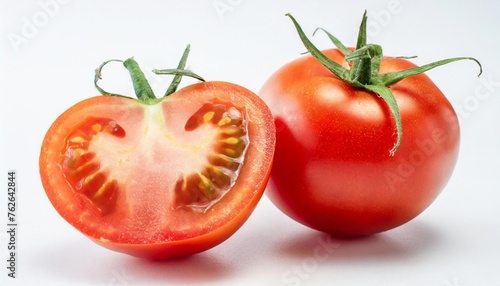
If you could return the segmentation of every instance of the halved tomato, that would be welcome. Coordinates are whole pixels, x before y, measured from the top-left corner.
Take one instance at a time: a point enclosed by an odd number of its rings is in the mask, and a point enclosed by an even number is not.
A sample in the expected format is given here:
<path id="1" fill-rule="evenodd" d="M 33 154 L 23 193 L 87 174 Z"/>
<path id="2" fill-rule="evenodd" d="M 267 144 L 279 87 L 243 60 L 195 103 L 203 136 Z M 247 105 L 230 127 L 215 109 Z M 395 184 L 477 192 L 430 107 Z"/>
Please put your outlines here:
<path id="1" fill-rule="evenodd" d="M 93 97 L 76 104 L 59 116 L 49 129 L 43 142 L 39 163 L 41 179 L 47 195 L 54 207 L 65 220 L 94 241 L 107 248 L 140 257 L 157 259 L 188 255 L 207 250 L 228 238 L 246 221 L 261 197 L 267 183 L 274 153 L 275 131 L 272 115 L 263 101 L 252 92 L 240 86 L 226 82 L 201 82 L 186 87 L 160 99 L 154 98 L 147 82 L 132 58 L 123 63 L 131 73 L 139 99 L 107 95 Z M 174 70 L 178 77 L 184 75 L 185 69 Z"/>

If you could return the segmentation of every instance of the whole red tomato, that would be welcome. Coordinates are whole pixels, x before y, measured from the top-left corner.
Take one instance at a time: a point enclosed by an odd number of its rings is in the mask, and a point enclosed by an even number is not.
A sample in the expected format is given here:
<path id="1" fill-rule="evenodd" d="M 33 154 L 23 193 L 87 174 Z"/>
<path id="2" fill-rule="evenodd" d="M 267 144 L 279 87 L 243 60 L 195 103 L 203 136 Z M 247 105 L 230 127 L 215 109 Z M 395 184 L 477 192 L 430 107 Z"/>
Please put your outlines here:
<path id="1" fill-rule="evenodd" d="M 175 91 L 182 75 L 197 76 L 184 69 L 188 48 L 178 69 L 157 71 L 157 73 L 172 73 L 176 75 L 167 96 L 157 99 L 135 61 L 131 58 L 122 63 L 130 71 L 138 99 L 122 96 L 102 95 L 83 100 L 70 108 L 57 118 L 45 135 L 39 161 L 41 179 L 48 198 L 61 216 L 77 229 L 97 243 L 107 248 L 140 257 L 158 259 L 192 254 L 209 249 L 231 236 L 248 218 L 262 195 L 268 180 L 275 144 L 275 130 L 270 111 L 262 100 L 249 90 L 229 82 L 200 82 Z M 96 71 L 99 77 L 102 66 Z M 96 87 L 106 94 L 96 83 Z"/>
<path id="2" fill-rule="evenodd" d="M 275 118 L 277 133 L 276 152 L 267 194 L 275 205 L 290 217 L 305 225 L 318 230 L 340 236 L 359 236 L 385 231 L 407 222 L 427 208 L 446 185 L 453 171 L 458 156 L 460 133 L 458 120 L 453 107 L 436 85 L 422 72 L 438 65 L 466 58 L 456 58 L 418 67 L 405 59 L 382 57 L 380 46 L 366 44 L 366 14 L 363 19 L 356 49 L 347 49 L 333 35 L 327 34 L 339 48 L 320 52 L 307 38 L 293 17 L 288 15 L 293 21 L 303 42 L 310 53 L 285 65 L 273 74 L 263 86 L 259 94 L 268 104 Z"/>

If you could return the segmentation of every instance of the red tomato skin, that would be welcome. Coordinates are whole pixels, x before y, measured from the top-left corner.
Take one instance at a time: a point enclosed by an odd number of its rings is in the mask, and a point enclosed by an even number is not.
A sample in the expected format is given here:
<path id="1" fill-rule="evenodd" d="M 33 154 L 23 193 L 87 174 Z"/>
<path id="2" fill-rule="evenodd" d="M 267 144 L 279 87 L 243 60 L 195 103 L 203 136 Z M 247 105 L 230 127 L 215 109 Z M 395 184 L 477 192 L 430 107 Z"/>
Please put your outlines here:
<path id="1" fill-rule="evenodd" d="M 392 157 L 388 152 L 394 145 L 396 137 L 395 122 L 386 103 L 375 94 L 366 91 L 353 88 L 336 77 L 311 56 L 307 55 L 288 63 L 273 74 L 258 93 L 267 103 L 274 115 L 277 133 L 276 150 L 267 195 L 276 206 L 293 219 L 314 229 L 339 236 L 362 236 L 385 231 L 406 223 L 421 213 L 432 203 L 448 182 L 458 158 L 460 135 L 458 119 L 450 103 L 430 79 L 424 74 L 412 76 L 390 86 L 399 106 L 403 129 L 402 143 Z M 410 68 L 416 66 L 405 59 L 386 58 L 382 61 L 380 74 Z M 335 49 L 322 51 L 331 59 L 345 66 L 342 53 Z"/>
<path id="2" fill-rule="evenodd" d="M 168 97 L 175 97 L 175 101 L 190 104 L 203 104 L 199 99 L 211 99 L 212 95 L 245 107 L 247 115 L 247 129 L 251 141 L 245 155 L 247 164 L 243 164 L 240 170 L 240 175 L 234 184 L 233 189 L 209 209 L 208 213 L 222 214 L 203 230 L 190 230 L 159 242 L 133 243 L 102 238 L 102 230 L 108 228 L 110 223 L 116 223 L 113 228 L 120 228 L 119 219 L 108 222 L 100 218 L 98 212 L 93 210 L 88 200 L 74 191 L 72 186 L 63 178 L 59 161 L 64 139 L 78 123 L 84 120 L 88 113 L 95 113 L 111 118 L 117 113 L 125 114 L 132 121 L 142 115 L 138 106 L 142 105 L 136 99 L 112 96 L 97 96 L 86 99 L 72 106 L 58 117 L 48 130 L 43 141 L 39 161 L 39 167 L 42 184 L 51 203 L 59 214 L 74 227 L 94 242 L 108 249 L 147 259 L 165 259 L 195 254 L 209 249 L 225 241 L 241 227 L 252 213 L 262 196 L 267 184 L 273 159 L 275 140 L 275 130 L 271 113 L 265 103 L 252 92 L 240 86 L 231 83 L 211 81 L 194 84 L 177 91 Z M 89 221 L 81 218 L 84 212 L 90 217 L 93 225 L 89 225 Z M 147 171 L 148 166 L 141 166 L 139 173 L 143 170 Z M 232 206 L 230 212 L 226 210 L 228 205 Z"/>

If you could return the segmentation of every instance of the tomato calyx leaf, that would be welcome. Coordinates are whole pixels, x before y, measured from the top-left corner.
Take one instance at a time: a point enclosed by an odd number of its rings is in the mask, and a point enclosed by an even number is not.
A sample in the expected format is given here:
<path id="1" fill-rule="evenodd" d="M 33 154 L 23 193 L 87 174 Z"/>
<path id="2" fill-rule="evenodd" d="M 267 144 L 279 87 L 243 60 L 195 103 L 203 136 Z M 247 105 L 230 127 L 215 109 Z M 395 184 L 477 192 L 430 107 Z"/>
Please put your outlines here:
<path id="1" fill-rule="evenodd" d="M 185 68 L 187 60 L 190 50 L 190 44 L 185 49 L 180 61 L 176 69 L 154 69 L 152 72 L 158 75 L 175 75 L 171 83 L 164 96 L 168 96 L 176 91 L 180 83 L 183 76 L 188 76 L 197 79 L 201 81 L 206 81 L 202 77 L 196 74 L 189 70 L 186 70 Z"/>
<path id="2" fill-rule="evenodd" d="M 94 81 L 94 85 L 97 90 L 103 95 L 107 95 L 116 96 L 126 97 L 126 96 L 114 93 L 109 92 L 103 89 L 98 85 L 98 81 L 102 79 L 102 68 L 106 65 L 111 62 L 119 62 L 123 63 L 123 61 L 121 60 L 116 59 L 112 59 L 104 62 L 97 68 L 95 70 Z"/>
<path id="3" fill-rule="evenodd" d="M 387 103 L 395 120 L 396 127 L 397 137 L 396 141 L 393 147 L 389 152 L 392 157 L 399 146 L 401 142 L 402 138 L 402 126 L 401 119 L 397 102 L 394 96 L 388 87 L 381 85 L 373 85 L 369 84 L 364 86 L 364 88 L 377 94 Z"/>
<path id="4" fill-rule="evenodd" d="M 480 69 L 478 74 L 478 78 L 482 73 L 482 66 L 480 62 L 476 59 L 472 57 L 457 57 L 455 58 L 451 58 L 438 61 L 434 62 L 421 66 L 401 71 L 377 75 L 377 77 L 373 78 L 372 82 L 383 85 L 387 86 L 395 83 L 407 77 L 425 72 L 436 67 L 447 64 L 453 62 L 463 60 L 471 60 L 477 63 Z"/>
<path id="5" fill-rule="evenodd" d="M 124 60 L 112 59 L 104 62 L 97 68 L 95 69 L 94 84 L 95 88 L 103 95 L 129 97 L 124 95 L 109 92 L 105 90 L 98 85 L 98 81 L 102 79 L 102 70 L 104 66 L 111 62 L 121 62 L 128 71 L 130 75 L 136 96 L 139 100 L 147 104 L 153 104 L 159 101 L 156 97 L 146 77 L 133 57 Z M 181 59 L 176 69 L 153 70 L 152 72 L 159 75 L 164 74 L 174 75 L 174 78 L 163 97 L 170 95 L 176 91 L 180 83 L 183 76 L 187 76 L 195 78 L 201 81 L 205 81 L 202 77 L 189 70 L 186 70 L 185 67 L 190 49 L 190 44 L 185 49 Z"/>
<path id="6" fill-rule="evenodd" d="M 340 64 L 330 59 L 325 55 L 308 39 L 300 25 L 290 13 L 285 14 L 292 20 L 301 40 L 308 52 L 337 77 L 354 87 L 367 90 L 373 92 L 383 99 L 388 105 L 394 119 L 396 127 L 397 137 L 392 149 L 389 150 L 389 154 L 393 156 L 398 148 L 402 140 L 403 131 L 398 104 L 389 86 L 396 83 L 405 78 L 425 72 L 436 67 L 460 60 L 471 60 L 478 64 L 480 70 L 478 76 L 482 74 L 482 67 L 479 61 L 472 57 L 458 57 L 445 59 L 421 66 L 400 71 L 381 74 L 379 72 L 381 62 L 383 58 L 383 53 L 381 45 L 367 44 L 367 13 L 365 10 L 359 29 L 356 47 L 355 49 L 349 49 L 337 38 L 323 28 L 318 28 L 314 31 L 313 35 L 318 31 L 324 32 L 336 47 L 344 56 L 344 60 L 350 64 L 350 68 L 346 68 Z M 396 57 L 399 58 L 413 58 L 411 57 Z"/>

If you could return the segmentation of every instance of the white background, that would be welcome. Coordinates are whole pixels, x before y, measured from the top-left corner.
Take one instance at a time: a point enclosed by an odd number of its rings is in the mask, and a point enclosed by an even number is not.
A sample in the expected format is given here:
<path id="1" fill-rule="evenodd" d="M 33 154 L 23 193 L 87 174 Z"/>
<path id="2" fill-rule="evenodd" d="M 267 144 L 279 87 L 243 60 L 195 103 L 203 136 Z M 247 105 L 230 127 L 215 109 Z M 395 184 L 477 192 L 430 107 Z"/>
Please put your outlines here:
<path id="1" fill-rule="evenodd" d="M 0 235 L 0 285 L 354 285 L 500 286 L 500 150 L 500 33 L 500 1 L 300 1 L 296 0 L 112 1 L 43 0 L 31 1 L 1 0 L 0 5 L 0 117 L 0 196 L 0 220 L 7 224 L 7 170 L 16 170 L 18 180 L 18 266 L 15 280 L 8 278 L 6 266 L 8 237 L 5 230 Z M 369 10 L 368 41 L 383 45 L 386 55 L 419 56 L 412 61 L 421 64 L 454 56 L 473 56 L 480 60 L 484 69 L 483 77 L 477 78 L 478 68 L 473 62 L 458 62 L 427 72 L 456 108 L 461 121 L 462 139 L 460 158 L 451 181 L 433 205 L 417 218 L 403 226 L 382 234 L 355 240 L 335 239 L 299 225 L 280 212 L 264 197 L 247 223 L 231 238 L 213 249 L 191 257 L 159 262 L 147 261 L 112 252 L 95 245 L 59 217 L 45 196 L 38 174 L 39 149 L 45 132 L 56 117 L 76 102 L 97 94 L 93 86 L 93 71 L 104 60 L 134 56 L 144 69 L 175 67 L 186 44 L 192 45 L 188 66 L 207 80 L 223 80 L 237 83 L 257 92 L 268 76 L 283 64 L 299 56 L 304 49 L 290 21 L 284 14 L 291 11 L 309 36 L 319 26 L 325 28 L 349 45 L 354 44 L 363 9 Z M 128 94 L 131 90 L 127 73 L 109 68 L 105 88 Z M 171 79 L 159 77 L 152 83 L 157 92 L 163 92 Z M 312 40 L 321 48 L 332 47 L 325 35 L 318 34 Z"/>

